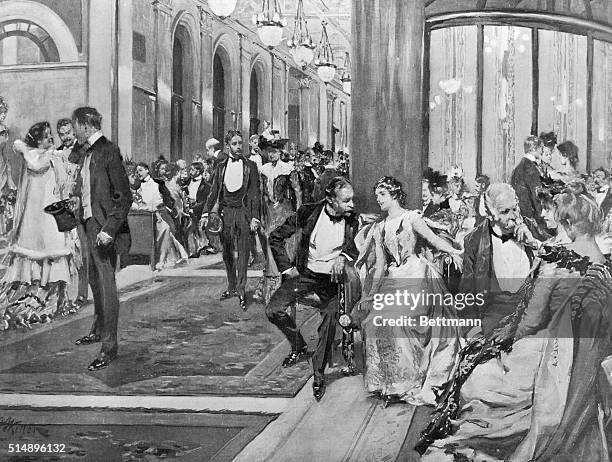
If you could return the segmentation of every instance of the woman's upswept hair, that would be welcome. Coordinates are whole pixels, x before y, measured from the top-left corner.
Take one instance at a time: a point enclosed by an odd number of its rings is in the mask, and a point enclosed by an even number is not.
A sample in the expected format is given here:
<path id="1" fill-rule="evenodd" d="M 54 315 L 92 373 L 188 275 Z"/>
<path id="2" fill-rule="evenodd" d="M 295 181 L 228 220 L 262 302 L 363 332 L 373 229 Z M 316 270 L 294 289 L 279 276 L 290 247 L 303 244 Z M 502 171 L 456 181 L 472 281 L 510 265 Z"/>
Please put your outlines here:
<path id="1" fill-rule="evenodd" d="M 542 187 L 537 187 L 536 192 L 536 198 L 540 203 L 543 209 L 551 209 L 554 205 L 554 197 L 552 193 L 549 189 Z"/>
<path id="2" fill-rule="evenodd" d="M 592 196 L 587 192 L 586 187 L 581 181 L 575 181 L 568 183 L 564 192 L 556 196 L 554 200 L 556 206 L 555 217 L 556 222 L 565 227 L 571 227 L 579 233 L 592 236 L 596 235 L 600 232 L 602 223 L 601 210 Z"/>
<path id="3" fill-rule="evenodd" d="M 24 140 L 27 146 L 33 148 L 37 148 L 39 144 L 44 138 L 46 129 L 52 130 L 48 121 L 42 121 L 44 122 L 39 122 L 30 127 L 26 135 Z"/>
<path id="4" fill-rule="evenodd" d="M 376 191 L 376 189 L 383 189 L 389 192 L 390 196 L 395 199 L 399 202 L 400 206 L 405 206 L 406 199 L 406 195 L 403 189 L 402 183 L 393 177 L 389 176 L 386 176 L 379 179 L 375 184 L 373 190 Z"/>
<path id="5" fill-rule="evenodd" d="M 557 138 L 554 132 L 552 131 L 550 132 L 543 132 L 539 135 L 539 139 L 540 139 L 544 147 L 550 148 L 554 148 L 557 143 Z"/>
<path id="6" fill-rule="evenodd" d="M 566 141 L 556 146 L 561 155 L 565 158 L 567 158 L 572 168 L 576 169 L 579 161 L 578 148 L 572 141 Z"/>

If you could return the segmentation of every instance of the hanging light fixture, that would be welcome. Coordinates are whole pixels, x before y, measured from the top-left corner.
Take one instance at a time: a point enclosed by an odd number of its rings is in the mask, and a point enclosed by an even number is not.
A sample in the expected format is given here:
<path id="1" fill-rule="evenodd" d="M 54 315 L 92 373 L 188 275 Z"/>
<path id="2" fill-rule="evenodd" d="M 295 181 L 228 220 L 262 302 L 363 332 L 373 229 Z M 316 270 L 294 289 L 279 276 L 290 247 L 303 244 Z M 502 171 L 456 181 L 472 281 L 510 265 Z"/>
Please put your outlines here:
<path id="1" fill-rule="evenodd" d="M 212 13 L 222 18 L 229 17 L 233 13 L 235 9 L 237 4 L 237 0 L 208 0 L 208 4 L 210 9 Z"/>
<path id="2" fill-rule="evenodd" d="M 288 40 L 287 44 L 290 49 L 295 62 L 299 66 L 304 70 L 312 61 L 314 57 L 314 51 L 315 47 L 307 27 L 307 23 L 303 9 L 303 0 L 298 0 L 298 4 L 294 24 L 294 32 L 292 38 Z"/>
<path id="3" fill-rule="evenodd" d="M 253 24 L 257 26 L 257 32 L 260 39 L 269 49 L 271 49 L 279 45 L 282 39 L 282 35 L 283 29 L 286 25 L 286 19 L 281 17 L 281 10 L 277 0 L 262 0 L 262 11 L 256 15 L 253 16 Z"/>
<path id="4" fill-rule="evenodd" d="M 329 40 L 326 28 L 327 22 L 322 20 L 322 33 L 317 57 L 314 64 L 317 66 L 317 72 L 322 81 L 326 83 L 331 82 L 334 78 L 337 66 L 334 62 L 333 53 Z"/>
<path id="5" fill-rule="evenodd" d="M 341 78 L 344 93 L 351 94 L 351 64 L 349 52 L 345 52 L 345 58 L 344 69 Z"/>

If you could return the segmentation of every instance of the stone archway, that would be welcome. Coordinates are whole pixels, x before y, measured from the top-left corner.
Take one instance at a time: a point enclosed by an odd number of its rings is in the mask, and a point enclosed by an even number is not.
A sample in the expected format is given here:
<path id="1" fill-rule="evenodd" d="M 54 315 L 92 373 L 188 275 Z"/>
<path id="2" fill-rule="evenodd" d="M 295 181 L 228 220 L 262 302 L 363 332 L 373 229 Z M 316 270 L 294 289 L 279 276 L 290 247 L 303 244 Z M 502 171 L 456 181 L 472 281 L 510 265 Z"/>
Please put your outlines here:
<path id="1" fill-rule="evenodd" d="M 194 142 L 193 137 L 193 118 L 192 103 L 196 96 L 195 75 L 195 48 L 190 26 L 186 20 L 185 15 L 180 15 L 173 33 L 172 58 L 172 89 L 171 112 L 171 158 L 175 160 L 190 156 Z"/>
<path id="2" fill-rule="evenodd" d="M 221 58 L 219 54 L 215 54 L 213 64 L 213 137 L 222 142 L 224 137 L 225 129 L 226 99 L 225 100 L 226 84 L 225 69 Z"/>
<path id="3" fill-rule="evenodd" d="M 250 107 L 250 134 L 259 133 L 262 129 L 264 120 L 270 120 L 271 116 L 269 107 L 270 105 L 269 82 L 269 72 L 265 62 L 259 54 L 251 60 L 251 85 L 250 92 L 251 96 Z M 256 105 L 253 96 L 253 91 L 257 96 Z M 257 129 L 254 128 L 258 121 Z"/>
<path id="4" fill-rule="evenodd" d="M 229 129 L 239 129 L 239 121 L 238 117 L 240 104 L 239 97 L 239 75 L 240 69 L 239 56 L 234 44 L 226 34 L 222 34 L 215 42 L 213 56 L 213 136 L 220 141 L 223 142 L 225 134 Z"/>

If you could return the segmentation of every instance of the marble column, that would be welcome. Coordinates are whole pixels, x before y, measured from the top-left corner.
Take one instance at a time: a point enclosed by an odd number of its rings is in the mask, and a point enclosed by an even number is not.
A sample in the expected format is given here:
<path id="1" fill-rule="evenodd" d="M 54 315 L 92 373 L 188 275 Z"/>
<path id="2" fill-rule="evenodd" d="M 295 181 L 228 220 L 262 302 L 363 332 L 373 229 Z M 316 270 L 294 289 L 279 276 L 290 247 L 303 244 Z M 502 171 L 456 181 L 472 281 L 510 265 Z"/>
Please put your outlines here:
<path id="1" fill-rule="evenodd" d="M 408 197 L 408 208 L 420 208 L 421 194 L 423 115 L 422 95 L 423 85 L 422 80 L 424 25 L 424 0 L 353 0 L 352 5 L 352 82 L 350 151 L 357 206 L 360 211 L 376 211 L 378 207 L 371 190 L 374 183 L 382 176 L 391 175 L 402 181 Z"/>
<path id="2" fill-rule="evenodd" d="M 173 46 L 172 23 L 172 8 L 161 1 L 154 5 L 158 12 L 157 29 L 157 60 L 156 64 L 157 82 L 157 103 L 156 108 L 157 116 L 157 129 L 156 134 L 158 142 L 158 155 L 163 155 L 167 159 L 171 159 L 171 138 L 172 84 Z"/>
<path id="3" fill-rule="evenodd" d="M 327 91 L 327 84 L 322 84 L 318 87 L 319 93 L 319 107 L 319 134 L 318 141 L 326 148 L 324 149 L 329 149 L 328 144 L 328 116 L 329 112 L 328 108 Z"/>
<path id="4" fill-rule="evenodd" d="M 304 149 L 310 145 L 309 135 L 311 130 L 310 125 L 310 97 L 309 93 L 310 85 L 310 79 L 308 76 L 304 76 L 298 83 L 300 99 L 300 133 L 299 148 Z"/>
<path id="5" fill-rule="evenodd" d="M 132 43 L 133 39 L 132 18 L 133 11 L 132 6 L 132 2 L 118 2 L 119 11 L 118 12 L 118 69 L 117 74 L 118 78 L 117 121 L 117 142 L 125 158 L 131 159 L 132 136 L 133 98 L 133 69 Z"/>
<path id="6" fill-rule="evenodd" d="M 203 146 L 205 142 L 213 136 L 213 50 L 212 27 L 212 16 L 206 11 L 202 11 L 200 24 L 202 45 L 201 54 L 201 67 L 202 71 L 201 80 L 202 124 L 201 145 Z"/>
<path id="7" fill-rule="evenodd" d="M 97 109 L 103 118 L 102 127 L 107 136 L 112 137 L 112 115 L 114 70 L 115 36 L 115 0 L 100 0 L 95 2 L 90 2 L 89 15 L 89 51 L 90 49 L 88 68 L 88 92 L 87 97 L 88 105 Z"/>
<path id="8" fill-rule="evenodd" d="M 239 127 L 244 137 L 243 142 L 249 141 L 248 140 L 250 125 L 250 88 L 251 66 L 251 51 L 248 47 L 248 42 L 244 36 L 240 34 L 239 38 L 240 42 L 240 61 L 241 83 L 241 98 L 240 105 L 241 123 Z"/>

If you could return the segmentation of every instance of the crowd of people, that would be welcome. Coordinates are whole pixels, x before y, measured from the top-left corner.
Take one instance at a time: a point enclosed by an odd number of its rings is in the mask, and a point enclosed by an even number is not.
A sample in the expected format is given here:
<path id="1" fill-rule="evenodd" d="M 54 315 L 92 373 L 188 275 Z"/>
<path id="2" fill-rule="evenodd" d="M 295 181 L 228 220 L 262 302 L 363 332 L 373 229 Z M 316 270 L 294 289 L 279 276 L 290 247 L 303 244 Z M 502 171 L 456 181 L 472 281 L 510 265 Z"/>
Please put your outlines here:
<path id="1" fill-rule="evenodd" d="M 427 460 L 608 460 L 609 424 L 612 419 L 611 317 L 609 309 L 612 304 L 612 197 L 609 172 L 601 167 L 586 175 L 578 172 L 578 149 L 570 140 L 557 145 L 554 133 L 528 137 L 524 143 L 525 155 L 513 171 L 510 183 L 492 182 L 484 174 L 476 178 L 474 190 L 468 188 L 459 167 L 445 175 L 430 168 L 423 173 L 423 210 L 405 210 L 401 183 L 392 177 L 383 178 L 373 187 L 382 214 L 353 237 L 360 250 L 356 263 L 364 290 L 352 313 L 363 331 L 365 356 L 365 387 L 387 405 L 400 402 L 434 407 L 430 423 L 423 428 L 415 449 Z M 390 303 L 380 304 L 386 295 L 400 292 L 443 295 L 439 298 L 420 297 L 409 306 L 392 298 Z M 442 303 L 450 293 L 452 304 Z M 403 317 L 416 322 L 397 322 Z M 557 156 L 560 167 L 552 167 Z"/>
<path id="2" fill-rule="evenodd" d="M 191 164 L 160 158 L 153 164 L 123 162 L 118 148 L 101 134 L 101 117 L 94 108 L 81 108 L 55 125 L 61 145 L 56 147 L 49 122 L 34 123 L 23 140 L 14 141 L 13 149 L 26 165 L 11 208 L 9 237 L 0 296 L 4 327 L 41 322 L 82 305 L 91 285 L 95 309 L 93 327 L 76 345 L 102 343 L 100 353 L 88 368 L 93 371 L 107 367 L 117 355 L 117 315 L 119 307 L 114 276 L 116 260 L 129 246 L 128 212 L 135 209 L 155 214 L 158 268 L 180 264 L 190 257 L 221 252 L 227 273 L 227 288 L 219 296 L 221 300 L 237 298 L 240 309 L 248 310 L 246 285 L 248 264 L 259 257 L 265 268 L 254 297 L 263 303 L 268 320 L 282 332 L 292 346 L 282 365 L 287 368 L 310 356 L 314 372 L 313 394 L 317 402 L 324 398 L 339 318 L 343 333 L 360 329 L 364 353 L 364 386 L 387 406 L 401 402 L 419 406 L 434 406 L 431 421 L 423 430 L 415 449 L 429 460 L 608 460 L 608 424 L 611 420 L 612 344 L 610 307 L 612 303 L 612 197 L 610 172 L 601 167 L 587 174 L 580 174 L 578 149 L 570 140 L 558 144 L 554 132 L 526 138 L 523 157 L 514 170 L 509 183 L 493 182 L 485 175 L 477 176 L 474 189 L 468 186 L 459 166 L 444 174 L 428 167 L 423 174 L 421 210 L 406 209 L 406 196 L 400 179 L 385 175 L 371 187 L 380 211 L 364 215 L 355 210 L 346 154 L 324 150 L 320 143 L 305 152 L 269 129 L 244 141 L 240 132 L 231 129 L 222 142 L 212 138 Z M 289 308 L 301 301 L 316 305 L 321 315 L 317 346 L 311 351 Z M 72 225 L 61 231 L 58 219 L 45 211 L 50 204 L 64 206 L 75 219 Z M 14 189 L 4 170 L 4 192 Z M 78 296 L 72 301 L 67 289 L 78 286 Z"/>
<path id="3" fill-rule="evenodd" d="M 58 232 L 52 215 L 44 212 L 46 206 L 72 197 L 77 189 L 79 166 L 68 160 L 77 143 L 73 119 L 65 118 L 58 120 L 55 127 L 59 143 L 54 142 L 51 125 L 46 121 L 33 125 L 24 138 L 9 143 L 9 132 L 4 123 L 8 107 L 3 98 L 0 102 L 0 147 L 2 151 L 0 170 L 0 235 L 7 250 L 4 261 L 7 270 L 2 281 L 0 330 L 50 321 L 53 317 L 75 312 L 86 302 L 88 295 L 88 267 L 83 258 L 83 245 L 87 239 L 81 226 L 66 232 Z M 220 228 L 214 229 L 215 220 L 210 220 L 206 204 L 213 186 L 215 168 L 230 157 L 231 132 L 222 142 L 211 137 L 189 165 L 185 160 L 169 161 L 162 156 L 150 165 L 124 159 L 123 165 L 127 175 L 132 195 L 131 210 L 152 212 L 155 222 L 156 257 L 155 266 L 158 270 L 184 264 L 191 258 L 223 252 Z M 255 162 L 258 181 L 257 192 L 261 208 L 262 225 L 249 234 L 248 267 L 258 259 L 266 266 L 266 275 L 261 281 L 258 297 L 269 299 L 272 288 L 277 288 L 279 277 L 271 260 L 266 238 L 283 217 L 295 211 L 299 204 L 312 201 L 323 193 L 322 183 L 337 175 L 348 175 L 348 155 L 323 149 L 320 143 L 305 151 L 298 151 L 297 146 L 270 129 L 260 135 L 251 135 L 246 158 Z M 11 169 L 11 157 L 17 158 L 23 166 L 19 180 L 15 183 Z"/>
<path id="4" fill-rule="evenodd" d="M 553 133 L 526 138 L 523 158 L 514 170 L 510 183 L 492 182 L 481 174 L 472 193 L 467 186 L 459 167 L 445 175 L 428 167 L 423 176 L 423 209 L 407 210 L 402 184 L 396 177 L 382 177 L 372 188 L 381 212 L 361 215 L 353 207 L 353 189 L 348 178 L 334 177 L 327 185 L 322 200 L 297 207 L 267 236 L 271 255 L 280 277 L 265 305 L 268 318 L 286 337 L 292 348 L 282 364 L 289 367 L 310 356 L 314 373 L 313 392 L 316 401 L 323 399 L 327 388 L 326 368 L 331 360 L 338 321 L 344 333 L 361 329 L 365 362 L 364 387 L 387 406 L 401 402 L 434 408 L 430 423 L 423 428 L 415 449 L 427 460 L 608 460 L 608 425 L 611 420 L 612 362 L 611 322 L 612 290 L 610 174 L 602 167 L 589 174 L 578 174 L 576 145 L 568 141 L 557 145 Z M 316 347 L 311 351 L 289 308 L 299 301 L 311 304 L 314 293 L 321 316 Z M 343 373 L 355 374 L 355 367 L 345 367 Z M 560 168 L 552 167 L 557 155 Z"/>

